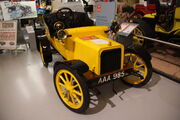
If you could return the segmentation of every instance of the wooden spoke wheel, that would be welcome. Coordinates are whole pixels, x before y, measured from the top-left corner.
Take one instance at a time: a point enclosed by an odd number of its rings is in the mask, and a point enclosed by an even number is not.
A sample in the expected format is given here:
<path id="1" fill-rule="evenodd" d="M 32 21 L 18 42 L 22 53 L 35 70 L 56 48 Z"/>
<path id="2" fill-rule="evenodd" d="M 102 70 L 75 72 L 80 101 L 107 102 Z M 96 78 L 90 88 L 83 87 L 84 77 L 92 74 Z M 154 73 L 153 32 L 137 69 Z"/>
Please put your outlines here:
<path id="1" fill-rule="evenodd" d="M 131 86 L 138 87 L 140 87 L 146 84 L 150 79 L 152 75 L 152 66 L 150 60 L 146 59 L 139 55 L 134 52 L 126 52 L 125 54 L 125 58 L 124 67 L 125 69 L 130 71 L 128 76 L 124 77 L 123 80 L 126 83 Z"/>
<path id="2" fill-rule="evenodd" d="M 57 92 L 60 98 L 65 105 L 67 107 L 71 110 L 75 112 L 80 113 L 85 112 L 89 105 L 89 94 L 87 86 L 85 82 L 82 78 L 78 73 L 74 71 L 70 68 L 65 65 L 61 65 L 57 67 L 56 67 L 54 76 L 55 86 Z"/>
<path id="3" fill-rule="evenodd" d="M 144 46 L 144 39 L 139 37 L 134 36 L 133 39 L 133 44 L 137 45 Z M 135 28 L 133 32 L 134 35 L 137 35 L 144 36 L 143 31 L 139 28 Z"/>

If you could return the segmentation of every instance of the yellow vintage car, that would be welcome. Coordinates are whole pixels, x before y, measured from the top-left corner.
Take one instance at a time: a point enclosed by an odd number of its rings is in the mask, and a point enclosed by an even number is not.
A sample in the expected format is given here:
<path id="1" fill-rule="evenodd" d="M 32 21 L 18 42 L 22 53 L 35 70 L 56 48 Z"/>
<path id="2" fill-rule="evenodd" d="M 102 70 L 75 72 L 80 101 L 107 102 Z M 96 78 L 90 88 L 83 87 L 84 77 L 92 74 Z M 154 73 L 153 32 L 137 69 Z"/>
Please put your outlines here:
<path id="1" fill-rule="evenodd" d="M 59 97 L 66 107 L 75 112 L 80 113 L 85 112 L 89 105 L 90 100 L 89 89 L 96 87 L 96 86 L 116 80 L 121 80 L 128 85 L 136 87 L 140 87 L 148 83 L 152 75 L 151 57 L 145 50 L 140 47 L 133 46 L 129 48 L 124 48 L 123 44 L 120 44 L 115 41 L 108 38 L 108 32 L 114 31 L 116 30 L 109 30 L 107 26 L 94 26 L 93 21 L 89 19 L 86 13 L 73 12 L 70 8 L 63 8 L 54 13 L 48 14 L 44 16 L 45 31 L 45 35 L 40 41 L 40 53 L 44 66 L 48 67 L 48 63 L 52 61 L 52 50 L 55 49 L 62 57 L 63 55 L 64 60 L 56 62 L 54 65 L 54 82 L 55 88 Z"/>

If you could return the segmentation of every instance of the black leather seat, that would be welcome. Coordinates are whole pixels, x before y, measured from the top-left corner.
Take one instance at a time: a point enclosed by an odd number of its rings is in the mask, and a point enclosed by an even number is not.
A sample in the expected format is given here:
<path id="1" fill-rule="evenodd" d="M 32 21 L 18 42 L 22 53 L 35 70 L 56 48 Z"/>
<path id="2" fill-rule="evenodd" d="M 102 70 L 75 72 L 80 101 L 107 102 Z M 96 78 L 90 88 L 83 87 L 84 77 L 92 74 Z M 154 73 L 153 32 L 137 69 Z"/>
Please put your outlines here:
<path id="1" fill-rule="evenodd" d="M 49 31 L 52 38 L 54 36 L 56 31 L 55 31 L 54 27 L 54 23 L 57 23 L 55 22 L 60 21 L 64 23 L 65 27 L 65 29 L 68 28 L 82 27 L 85 26 L 93 26 L 94 24 L 94 22 L 90 19 L 86 13 L 80 12 L 73 12 L 72 16 L 73 20 L 64 20 L 60 18 L 57 18 L 56 13 L 52 13 L 44 15 L 44 20 L 49 29 Z M 70 23 L 66 21 L 71 21 L 71 23 Z"/>
<path id="2" fill-rule="evenodd" d="M 72 28 L 77 27 L 89 26 L 93 26 L 94 24 L 94 22 L 90 19 L 86 13 L 78 12 L 74 12 L 74 19 L 73 23 L 74 21 Z"/>

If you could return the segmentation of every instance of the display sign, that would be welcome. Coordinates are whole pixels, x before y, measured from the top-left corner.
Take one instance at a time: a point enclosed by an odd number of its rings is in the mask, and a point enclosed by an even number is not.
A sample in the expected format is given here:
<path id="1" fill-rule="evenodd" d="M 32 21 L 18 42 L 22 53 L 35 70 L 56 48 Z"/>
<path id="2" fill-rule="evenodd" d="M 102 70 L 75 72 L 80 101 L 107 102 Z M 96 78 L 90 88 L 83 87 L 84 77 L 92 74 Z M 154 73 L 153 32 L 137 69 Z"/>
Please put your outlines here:
<path id="1" fill-rule="evenodd" d="M 0 22 L 0 49 L 16 49 L 17 39 L 17 21 L 15 20 L 11 21 L 4 21 Z"/>
<path id="2" fill-rule="evenodd" d="M 108 26 L 110 27 L 113 19 L 114 19 L 116 11 L 116 7 L 115 2 L 97 2 L 96 5 L 96 25 L 101 26 L 103 25 Z"/>
<path id="3" fill-rule="evenodd" d="M 125 23 L 127 22 L 121 24 L 121 28 L 119 32 L 117 33 L 120 35 L 127 36 L 131 35 L 129 34 L 133 32 L 132 31 L 138 26 L 138 24 L 132 23 Z"/>
<path id="4" fill-rule="evenodd" d="M 22 19 L 27 18 L 32 18 L 37 17 L 36 5 L 35 1 L 29 1 L 15 2 L 3 1 L 5 2 L 0 2 L 3 14 L 4 20 Z"/>
<path id="5" fill-rule="evenodd" d="M 34 33 L 34 30 L 33 26 L 26 26 L 27 33 L 30 33 L 28 34 L 33 33 Z"/>

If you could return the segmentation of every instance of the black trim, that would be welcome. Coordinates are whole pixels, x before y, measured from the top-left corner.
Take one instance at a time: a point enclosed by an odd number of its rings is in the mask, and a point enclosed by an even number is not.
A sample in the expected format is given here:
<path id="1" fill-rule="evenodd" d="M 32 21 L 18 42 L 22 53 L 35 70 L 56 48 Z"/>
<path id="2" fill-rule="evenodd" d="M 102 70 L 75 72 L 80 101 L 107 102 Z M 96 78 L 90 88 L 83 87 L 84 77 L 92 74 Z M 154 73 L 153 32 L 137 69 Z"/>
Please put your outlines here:
<path id="1" fill-rule="evenodd" d="M 55 67 L 61 65 L 59 64 L 65 65 L 69 67 L 74 70 L 75 70 L 80 74 L 82 74 L 88 71 L 89 69 L 88 65 L 82 61 L 80 60 L 70 60 L 72 61 L 67 61 L 63 62 L 59 61 L 54 64 L 54 70 L 55 68 Z"/>
<path id="2" fill-rule="evenodd" d="M 102 74 L 116 70 L 120 69 L 121 63 L 121 49 L 117 48 L 119 49 L 116 49 L 106 50 L 101 53 L 101 61 L 100 65 L 101 71 L 100 73 Z"/>

